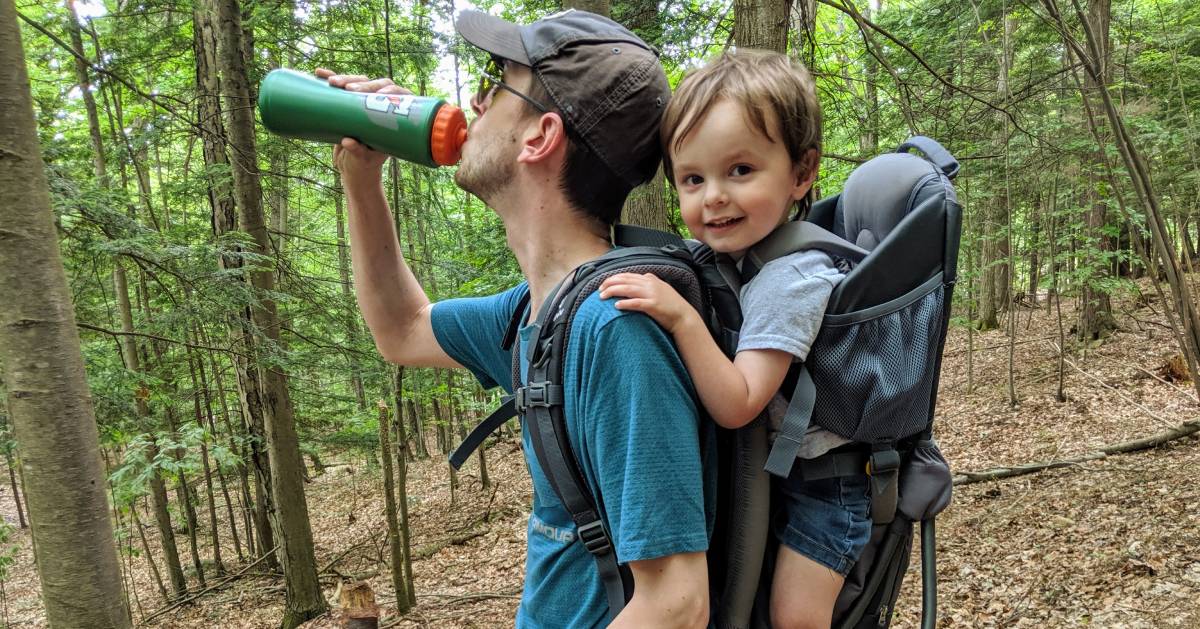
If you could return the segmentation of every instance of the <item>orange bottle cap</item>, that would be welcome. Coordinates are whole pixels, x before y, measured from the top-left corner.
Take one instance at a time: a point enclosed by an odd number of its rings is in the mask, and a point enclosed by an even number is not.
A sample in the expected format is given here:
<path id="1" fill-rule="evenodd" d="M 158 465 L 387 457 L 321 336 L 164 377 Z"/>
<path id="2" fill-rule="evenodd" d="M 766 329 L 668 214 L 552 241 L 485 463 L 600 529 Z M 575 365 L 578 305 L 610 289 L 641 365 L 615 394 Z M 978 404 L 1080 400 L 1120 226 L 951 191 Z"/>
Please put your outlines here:
<path id="1" fill-rule="evenodd" d="M 433 122 L 430 140 L 431 156 L 435 163 L 442 166 L 454 165 L 460 160 L 462 144 L 466 141 L 467 131 L 467 125 L 464 113 L 460 108 L 447 103 L 442 105 L 437 111 Z"/>

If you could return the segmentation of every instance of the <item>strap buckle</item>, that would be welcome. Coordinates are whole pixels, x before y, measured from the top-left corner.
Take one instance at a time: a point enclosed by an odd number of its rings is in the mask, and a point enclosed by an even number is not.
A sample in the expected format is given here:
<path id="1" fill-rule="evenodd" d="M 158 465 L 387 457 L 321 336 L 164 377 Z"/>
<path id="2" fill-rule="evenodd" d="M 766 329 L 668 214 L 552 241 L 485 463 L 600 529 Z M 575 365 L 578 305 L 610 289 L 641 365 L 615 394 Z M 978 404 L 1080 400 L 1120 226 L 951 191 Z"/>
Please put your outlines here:
<path id="1" fill-rule="evenodd" d="M 597 555 L 604 555 L 612 552 L 612 545 L 608 535 L 603 526 L 600 520 L 594 520 L 585 524 L 577 526 L 577 535 L 590 554 Z"/>
<path id="2" fill-rule="evenodd" d="M 563 398 L 561 385 L 554 385 L 549 382 L 534 382 L 522 387 L 518 388 L 515 394 L 515 403 L 518 413 L 524 414 L 529 407 L 543 407 L 548 408 L 552 406 L 561 405 Z"/>
<path id="3" fill-rule="evenodd" d="M 871 515 L 873 523 L 882 524 L 890 523 L 894 518 L 898 502 L 898 479 L 901 460 L 900 453 L 893 448 L 873 450 L 866 465 L 866 470 L 869 480 L 871 499 Z"/>

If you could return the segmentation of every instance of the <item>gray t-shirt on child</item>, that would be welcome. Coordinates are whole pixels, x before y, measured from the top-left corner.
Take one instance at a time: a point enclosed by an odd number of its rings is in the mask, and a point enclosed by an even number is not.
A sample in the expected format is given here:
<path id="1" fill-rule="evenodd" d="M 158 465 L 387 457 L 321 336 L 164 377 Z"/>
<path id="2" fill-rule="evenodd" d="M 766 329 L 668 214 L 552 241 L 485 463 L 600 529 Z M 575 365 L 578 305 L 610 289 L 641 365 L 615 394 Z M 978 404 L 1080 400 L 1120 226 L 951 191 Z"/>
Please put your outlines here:
<path id="1" fill-rule="evenodd" d="M 807 249 L 768 262 L 754 278 L 743 287 L 739 297 L 743 315 L 737 351 L 760 349 L 780 350 L 791 354 L 799 361 L 805 360 L 818 333 L 831 291 L 843 277 L 828 255 L 819 250 Z M 798 451 L 799 458 L 811 459 L 851 441 L 811 424 Z M 779 430 L 788 401 L 777 393 L 766 407 L 772 435 Z"/>

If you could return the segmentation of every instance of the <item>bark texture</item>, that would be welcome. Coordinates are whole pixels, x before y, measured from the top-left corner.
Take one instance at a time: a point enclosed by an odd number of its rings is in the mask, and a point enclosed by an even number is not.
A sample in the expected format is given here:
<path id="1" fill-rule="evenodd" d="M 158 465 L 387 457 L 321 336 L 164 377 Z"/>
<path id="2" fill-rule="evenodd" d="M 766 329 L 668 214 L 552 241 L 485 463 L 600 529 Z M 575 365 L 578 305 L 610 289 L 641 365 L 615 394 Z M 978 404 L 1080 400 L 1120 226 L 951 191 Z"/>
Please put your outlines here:
<path id="1" fill-rule="evenodd" d="M 791 0 L 734 0 L 734 41 L 739 48 L 754 48 L 786 53 Z"/>
<path id="2" fill-rule="evenodd" d="M 47 620 L 52 627 L 126 628 L 132 625 L 121 586 L 121 576 L 108 505 L 93 406 L 87 385 L 71 298 L 61 258 L 37 134 L 15 8 L 12 0 L 0 0 L 0 272 L 0 291 L 7 297 L 0 301 L 0 344 L 8 407 L 22 459 L 27 503 Z"/>
<path id="3" fill-rule="evenodd" d="M 263 408 L 271 475 L 271 493 L 274 498 L 287 590 L 283 627 L 293 627 L 324 612 L 327 607 L 318 582 L 312 537 L 303 485 L 303 465 L 285 373 L 270 360 L 260 360 Z M 264 221 L 254 128 L 254 104 L 248 79 L 240 4 L 237 0 L 218 0 L 218 45 L 230 143 L 235 147 L 232 172 L 241 228 L 254 239 L 256 253 L 270 258 L 271 243 Z M 274 301 L 269 297 L 275 286 L 275 277 L 271 269 L 258 269 L 251 273 L 252 282 L 260 298 L 252 310 L 253 322 L 272 344 L 279 344 L 279 322 Z"/>

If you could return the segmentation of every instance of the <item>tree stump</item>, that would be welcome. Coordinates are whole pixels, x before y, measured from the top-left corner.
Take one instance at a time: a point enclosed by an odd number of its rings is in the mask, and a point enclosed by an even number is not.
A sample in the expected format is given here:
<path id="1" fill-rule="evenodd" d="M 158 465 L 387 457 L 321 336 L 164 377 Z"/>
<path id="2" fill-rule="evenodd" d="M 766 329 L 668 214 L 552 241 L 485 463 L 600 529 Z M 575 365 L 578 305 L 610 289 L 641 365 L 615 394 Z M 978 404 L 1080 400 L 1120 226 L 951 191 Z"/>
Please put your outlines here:
<path id="1" fill-rule="evenodd" d="M 340 615 L 339 626 L 345 629 L 377 629 L 380 613 L 379 606 L 375 603 L 373 591 L 367 582 L 363 581 L 347 583 L 340 588 L 339 599 Z"/>

